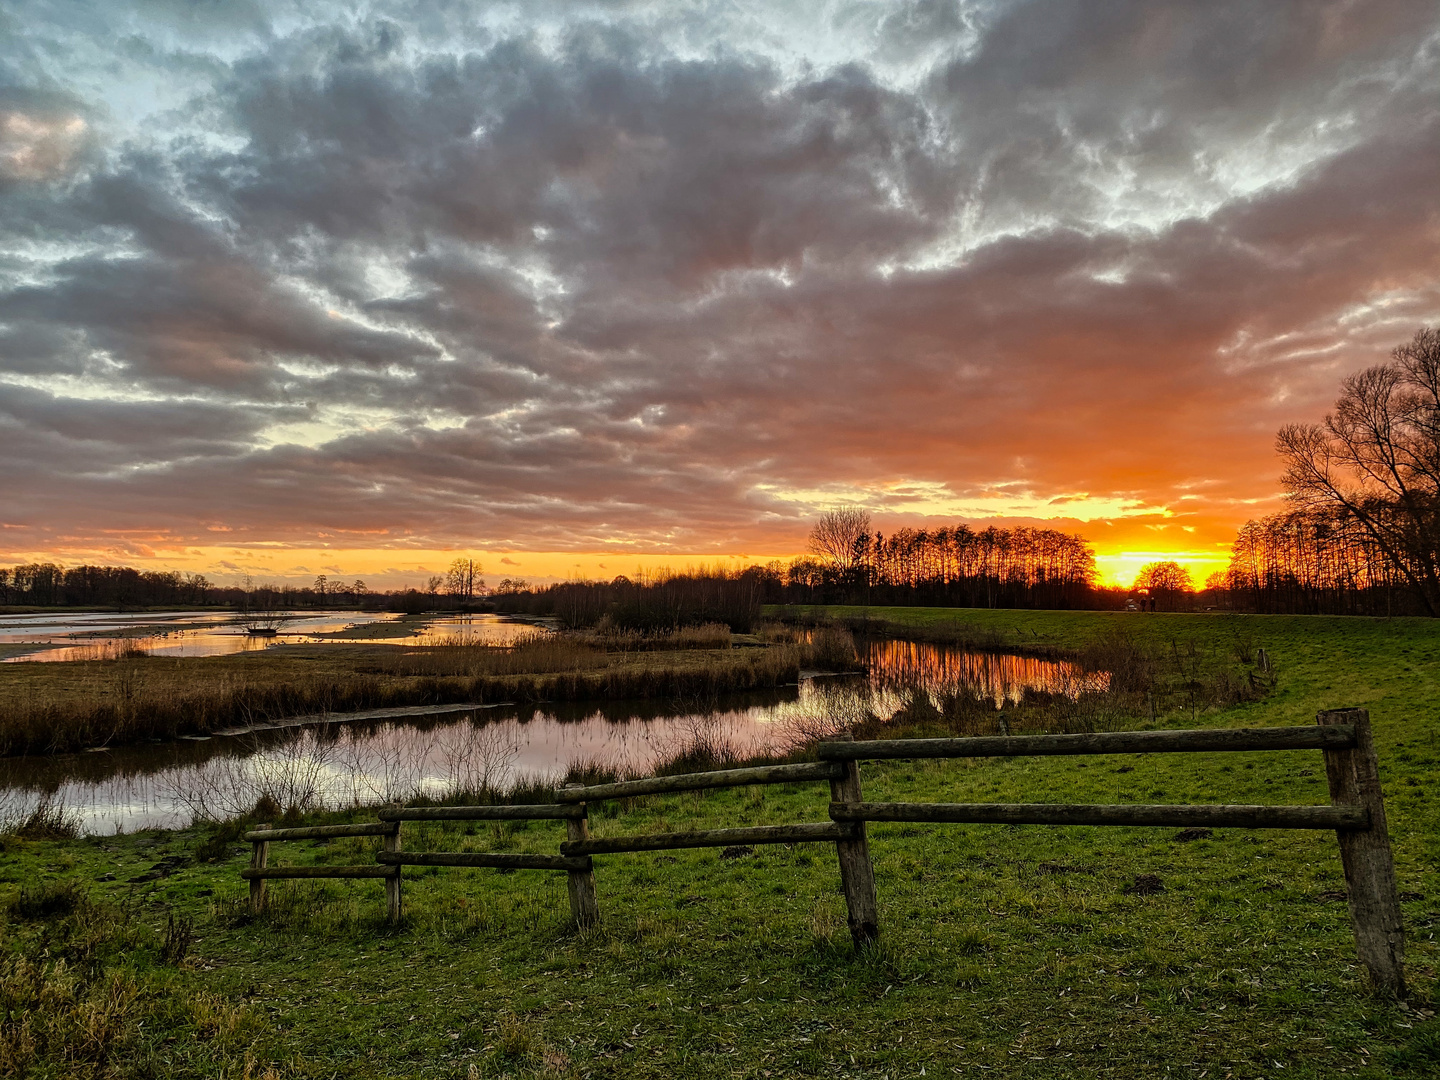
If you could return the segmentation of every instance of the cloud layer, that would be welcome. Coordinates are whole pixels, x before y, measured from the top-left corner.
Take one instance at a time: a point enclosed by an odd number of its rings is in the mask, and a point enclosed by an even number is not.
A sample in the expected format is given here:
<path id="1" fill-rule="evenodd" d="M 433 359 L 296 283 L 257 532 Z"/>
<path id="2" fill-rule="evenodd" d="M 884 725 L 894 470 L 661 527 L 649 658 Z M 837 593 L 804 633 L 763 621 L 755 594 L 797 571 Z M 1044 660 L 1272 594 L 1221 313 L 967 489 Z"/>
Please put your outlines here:
<path id="1" fill-rule="evenodd" d="M 439 548 L 718 551 L 794 549 L 817 506 L 860 500 L 898 520 L 931 514 L 1054 518 L 1153 524 L 1158 547 L 1215 542 L 1274 495 L 1273 429 L 1323 412 L 1341 374 L 1376 361 L 1440 311 L 1440 19 L 1431 3 L 917 3 L 828 5 L 823 16 L 770 4 L 433 5 L 419 19 L 399 5 L 57 3 L 0 15 L 0 547 L 15 551 L 271 542 Z"/>

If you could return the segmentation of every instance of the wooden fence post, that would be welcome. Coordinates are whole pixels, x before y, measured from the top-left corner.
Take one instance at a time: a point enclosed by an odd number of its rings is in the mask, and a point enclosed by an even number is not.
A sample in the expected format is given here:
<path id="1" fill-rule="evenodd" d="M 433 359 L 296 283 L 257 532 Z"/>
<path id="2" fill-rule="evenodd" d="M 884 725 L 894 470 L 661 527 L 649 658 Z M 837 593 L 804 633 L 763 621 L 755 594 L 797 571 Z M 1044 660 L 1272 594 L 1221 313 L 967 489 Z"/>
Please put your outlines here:
<path id="1" fill-rule="evenodd" d="M 251 913 L 258 914 L 263 911 L 266 897 L 266 880 L 262 878 L 251 878 L 249 884 L 249 902 Z M 269 842 L 265 841 L 253 841 L 252 846 L 252 853 L 250 865 L 252 869 L 263 869 L 267 866 Z M 256 826 L 257 831 L 269 831 L 272 825 L 260 824 Z"/>
<path id="2" fill-rule="evenodd" d="M 599 919 L 598 901 L 596 892 L 593 869 L 566 871 L 570 906 L 573 920 L 578 927 L 584 928 L 594 925 Z M 567 840 L 572 842 L 586 840 L 588 836 L 588 805 L 581 802 L 580 806 L 586 816 L 566 818 Z M 566 788 L 578 788 L 584 785 L 570 783 Z"/>
<path id="3" fill-rule="evenodd" d="M 878 939 L 878 908 L 872 863 L 868 847 L 866 826 L 863 821 L 854 823 L 855 829 L 854 838 L 836 841 L 840 874 L 847 905 L 849 928 L 855 945 L 859 947 Z M 857 761 L 844 761 L 844 774 L 830 781 L 832 802 L 859 803 L 863 801 Z M 848 741 L 854 738 L 847 733 L 839 738 Z"/>
<path id="4" fill-rule="evenodd" d="M 1357 952 L 1376 987 L 1402 999 L 1406 993 L 1403 968 L 1404 939 L 1386 818 L 1378 773 L 1378 763 L 1366 709 L 1351 708 L 1318 712 L 1318 725 L 1354 725 L 1357 744 L 1352 748 L 1325 750 L 1324 754 L 1332 805 L 1362 806 L 1369 814 L 1369 828 L 1337 831 Z"/>
<path id="5" fill-rule="evenodd" d="M 396 925 L 400 922 L 402 913 L 402 869 L 400 865 L 396 865 L 391 868 L 393 873 L 385 878 L 385 885 L 387 905 L 387 917 L 390 924 Z M 393 825 L 393 831 L 383 837 L 383 850 L 387 852 L 398 852 L 402 850 L 402 842 L 400 833 L 401 823 L 397 820 Z M 397 810 L 401 808 L 399 802 L 391 802 L 391 808 Z"/>

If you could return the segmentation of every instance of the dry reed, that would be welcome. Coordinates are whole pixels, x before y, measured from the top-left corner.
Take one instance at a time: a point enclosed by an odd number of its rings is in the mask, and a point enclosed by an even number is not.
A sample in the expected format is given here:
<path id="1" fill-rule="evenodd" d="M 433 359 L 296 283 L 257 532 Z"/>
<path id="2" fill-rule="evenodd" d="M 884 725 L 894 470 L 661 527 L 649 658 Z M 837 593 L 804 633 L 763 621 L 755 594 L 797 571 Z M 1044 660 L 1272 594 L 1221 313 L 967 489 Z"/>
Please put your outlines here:
<path id="1" fill-rule="evenodd" d="M 465 643 L 418 649 L 330 646 L 313 652 L 179 660 L 157 658 L 70 664 L 16 664 L 0 669 L 0 755 L 55 752 L 204 733 L 301 716 L 414 705 L 631 699 L 691 699 L 794 683 L 802 667 L 815 667 L 816 646 L 798 643 L 751 649 L 611 651 L 569 636 L 541 635 L 504 648 Z"/>

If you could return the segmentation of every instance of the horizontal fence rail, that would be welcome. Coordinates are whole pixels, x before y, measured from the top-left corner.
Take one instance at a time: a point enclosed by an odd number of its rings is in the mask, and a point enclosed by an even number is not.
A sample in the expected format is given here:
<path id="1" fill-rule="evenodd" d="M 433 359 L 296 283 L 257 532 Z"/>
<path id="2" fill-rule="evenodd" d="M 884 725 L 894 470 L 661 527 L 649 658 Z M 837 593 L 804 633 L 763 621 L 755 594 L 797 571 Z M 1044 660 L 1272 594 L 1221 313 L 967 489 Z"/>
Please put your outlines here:
<path id="1" fill-rule="evenodd" d="M 279 829 L 266 829 L 247 832 L 243 838 L 249 842 L 285 841 L 363 836 L 392 836 L 397 830 L 396 825 L 381 823 L 362 823 L 350 825 L 333 825 Z"/>
<path id="2" fill-rule="evenodd" d="M 246 868 L 241 871 L 241 877 L 253 882 L 274 879 L 360 878 L 393 878 L 398 876 L 398 868 L 370 865 L 356 866 L 278 866 L 258 868 Z"/>
<path id="3" fill-rule="evenodd" d="M 434 866 L 577 871 L 591 871 L 591 859 L 543 854 L 479 852 L 380 852 L 376 860 L 383 864 L 398 866 Z"/>
<path id="4" fill-rule="evenodd" d="M 1212 827 L 1341 830 L 1362 829 L 1369 826 L 1369 813 L 1362 807 L 1311 806 L 1126 804 L 941 804 L 896 802 L 892 803 L 831 803 L 830 814 L 835 821 L 915 822 L 993 824 Z"/>
<path id="5" fill-rule="evenodd" d="M 932 758 L 1192 752 L 1301 750 L 1308 749 L 1335 750 L 1352 748 L 1357 744 L 1353 725 L 1326 727 L 1255 728 L 1113 732 L 1061 735 L 1005 736 L 821 743 L 818 752 L 822 760 L 871 760 L 893 758 Z"/>
<path id="6" fill-rule="evenodd" d="M 589 855 L 711 847 L 818 842 L 833 842 L 853 838 L 856 831 L 842 824 L 828 823 L 748 827 L 686 832 L 660 833 L 597 839 L 561 843 L 561 852 L 568 855 Z"/>
<path id="7" fill-rule="evenodd" d="M 586 787 L 569 787 L 557 793 L 557 799 L 563 802 L 589 802 L 724 787 L 834 779 L 842 773 L 842 768 L 828 762 L 781 765 L 655 777 Z"/>
<path id="8" fill-rule="evenodd" d="M 556 804 L 533 804 L 529 805 L 499 805 L 444 807 L 410 807 L 381 809 L 377 816 L 384 822 L 467 820 L 535 820 L 579 818 L 585 816 L 585 810 L 580 806 Z"/>
<path id="9" fill-rule="evenodd" d="M 399 920 L 402 867 L 477 867 L 566 871 L 572 921 L 586 927 L 600 918 L 591 856 L 691 848 L 822 842 L 835 844 L 850 929 L 857 946 L 875 939 L 879 934 L 878 905 L 866 823 L 897 822 L 1334 830 L 1339 843 L 1357 952 L 1378 988 L 1404 996 L 1404 941 L 1376 754 L 1365 709 L 1319 712 L 1316 727 L 1244 728 L 962 738 L 857 741 L 844 737 L 818 745 L 818 762 L 723 770 L 563 788 L 553 803 L 518 806 L 390 807 L 380 810 L 375 823 L 278 829 L 262 826 L 244 835 L 254 845 L 250 867 L 241 873 L 250 883 L 252 909 L 263 909 L 265 881 L 272 878 L 385 878 L 390 920 Z M 858 763 L 865 760 L 1150 753 L 1245 752 L 1316 749 L 1323 752 L 1332 804 L 1324 806 L 866 802 L 863 797 Z M 608 837 L 589 836 L 588 803 L 725 787 L 822 780 L 830 782 L 829 821 Z M 490 852 L 404 852 L 401 843 L 402 822 L 563 820 L 566 834 L 558 855 Z M 375 866 L 269 867 L 266 860 L 271 842 L 380 835 L 384 845 Z"/>

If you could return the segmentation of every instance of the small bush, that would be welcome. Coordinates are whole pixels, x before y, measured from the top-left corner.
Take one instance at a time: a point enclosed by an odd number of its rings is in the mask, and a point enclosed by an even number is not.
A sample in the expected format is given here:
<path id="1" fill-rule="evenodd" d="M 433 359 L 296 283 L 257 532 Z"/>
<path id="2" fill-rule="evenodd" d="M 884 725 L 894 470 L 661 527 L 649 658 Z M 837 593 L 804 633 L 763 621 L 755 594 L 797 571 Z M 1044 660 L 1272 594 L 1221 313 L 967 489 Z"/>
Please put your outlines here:
<path id="1" fill-rule="evenodd" d="M 11 916 L 24 920 L 50 919 L 70 915 L 86 901 L 86 894 L 79 882 L 74 879 L 43 882 L 33 888 L 22 887 L 19 896 L 8 906 Z"/>
<path id="2" fill-rule="evenodd" d="M 214 824 L 203 838 L 198 841 L 194 849 L 196 860 L 202 862 L 217 862 L 228 858 L 232 845 L 239 841 L 247 827 L 246 821 L 240 817 L 229 821 Z"/>
<path id="3" fill-rule="evenodd" d="M 79 816 L 53 800 L 48 795 L 43 797 L 34 810 L 14 828 L 14 834 L 21 839 L 35 841 L 52 841 L 76 839 L 80 835 L 81 823 Z"/>
<path id="4" fill-rule="evenodd" d="M 533 1037 L 528 1027 L 516 1017 L 508 1016 L 500 1020 L 498 1036 L 498 1047 L 505 1056 L 511 1058 L 523 1058 L 529 1055 L 533 1046 Z"/>
<path id="5" fill-rule="evenodd" d="M 979 954 L 989 949 L 989 941 L 982 932 L 971 928 L 960 935 L 957 942 L 957 950 L 963 955 L 971 956 Z"/>
<path id="6" fill-rule="evenodd" d="M 854 637 L 849 631 L 841 627 L 827 625 L 816 628 L 810 635 L 809 648 L 809 660 L 812 665 L 822 670 L 841 671 L 854 671 L 860 666 Z"/>

